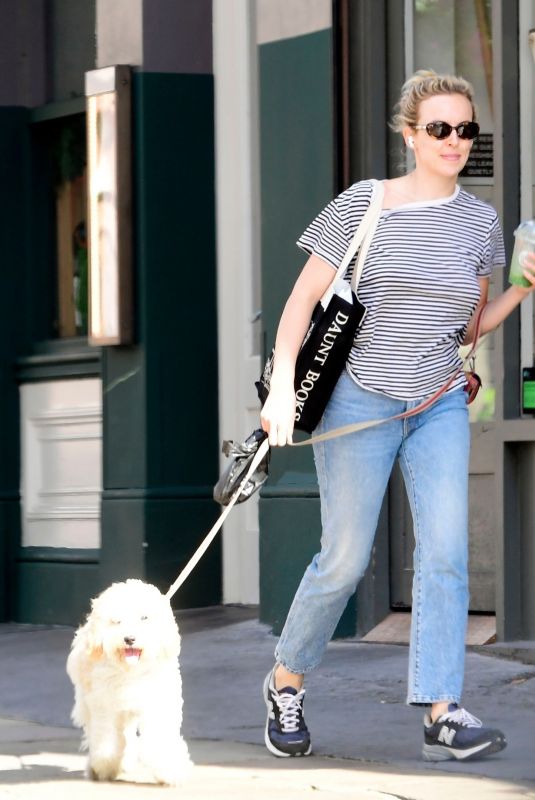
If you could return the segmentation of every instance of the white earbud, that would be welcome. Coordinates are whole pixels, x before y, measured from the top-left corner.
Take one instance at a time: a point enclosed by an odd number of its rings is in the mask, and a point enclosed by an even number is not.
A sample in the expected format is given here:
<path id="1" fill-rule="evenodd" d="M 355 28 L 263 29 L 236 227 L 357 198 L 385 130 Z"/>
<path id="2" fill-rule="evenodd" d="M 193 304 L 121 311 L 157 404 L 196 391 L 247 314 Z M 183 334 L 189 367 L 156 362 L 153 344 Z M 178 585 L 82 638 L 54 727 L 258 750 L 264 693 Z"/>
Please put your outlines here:
<path id="1" fill-rule="evenodd" d="M 414 138 L 413 136 L 409 136 L 407 142 L 408 146 L 411 148 L 415 147 L 414 146 Z"/>

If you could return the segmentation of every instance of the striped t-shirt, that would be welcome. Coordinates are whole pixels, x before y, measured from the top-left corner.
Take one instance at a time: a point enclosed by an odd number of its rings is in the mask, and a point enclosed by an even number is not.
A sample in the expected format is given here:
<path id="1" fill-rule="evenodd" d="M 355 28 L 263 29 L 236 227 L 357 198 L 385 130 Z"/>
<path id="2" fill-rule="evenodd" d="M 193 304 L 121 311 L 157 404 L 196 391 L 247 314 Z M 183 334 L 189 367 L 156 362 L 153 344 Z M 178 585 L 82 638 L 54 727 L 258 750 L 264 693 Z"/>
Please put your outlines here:
<path id="1" fill-rule="evenodd" d="M 356 336 L 347 364 L 349 374 L 364 388 L 404 400 L 411 400 L 426 397 L 440 388 L 460 364 L 459 348 L 480 295 L 478 278 L 490 275 L 492 268 L 505 265 L 503 239 L 496 211 L 489 205 L 457 186 L 452 196 L 433 201 L 413 203 L 382 211 L 376 231 L 365 261 L 357 293 L 367 312 Z M 334 267 L 338 267 L 370 202 L 373 185 L 368 180 L 353 185 L 335 199 L 321 212 L 300 237 L 297 244 L 308 253 L 317 255 Z M 450 390 L 460 387 L 465 381 L 461 373 Z M 345 275 L 350 280 L 352 266 Z"/>

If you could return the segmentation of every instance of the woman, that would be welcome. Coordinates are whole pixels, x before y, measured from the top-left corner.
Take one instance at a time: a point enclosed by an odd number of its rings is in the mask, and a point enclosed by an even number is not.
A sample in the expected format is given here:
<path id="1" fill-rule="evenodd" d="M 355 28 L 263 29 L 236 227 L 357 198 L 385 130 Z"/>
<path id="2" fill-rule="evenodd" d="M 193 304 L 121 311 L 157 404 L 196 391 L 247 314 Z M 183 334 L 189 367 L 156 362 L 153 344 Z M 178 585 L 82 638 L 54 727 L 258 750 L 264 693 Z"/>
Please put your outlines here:
<path id="1" fill-rule="evenodd" d="M 263 686 L 268 712 L 265 739 L 268 749 L 277 756 L 309 755 L 311 739 L 303 717 L 304 675 L 317 666 L 348 600 L 367 566 L 384 493 L 395 461 L 399 459 L 411 506 L 416 540 L 407 703 L 430 707 L 424 718 L 424 759 L 433 760 L 476 758 L 499 751 L 507 744 L 503 732 L 487 728 L 459 705 L 463 685 L 465 635 L 468 607 L 468 484 L 469 427 L 463 373 L 432 407 L 416 416 L 315 445 L 314 452 L 321 499 L 322 531 L 321 552 L 313 558 L 298 589 L 276 650 L 276 663 Z M 494 267 L 505 265 L 502 235 L 495 209 L 459 188 L 456 179 L 465 165 L 478 129 L 472 86 L 463 79 L 420 70 L 404 85 L 393 124 L 414 154 L 415 168 L 405 176 L 385 181 L 383 209 L 357 291 L 367 311 L 348 360 L 316 432 L 320 432 L 356 421 L 389 417 L 414 407 L 442 386 L 459 365 L 458 346 L 471 343 L 479 310 L 484 307 L 481 334 L 494 330 L 535 287 L 535 257 L 530 255 L 524 274 L 531 286 L 525 289 L 515 286 L 488 302 L 489 275 Z M 295 400 L 293 377 L 295 361 L 315 304 L 328 286 L 372 197 L 370 181 L 352 185 L 323 210 L 297 242 L 310 255 L 286 304 L 278 329 L 271 389 L 260 416 L 271 445 L 282 446 L 292 441 Z"/>

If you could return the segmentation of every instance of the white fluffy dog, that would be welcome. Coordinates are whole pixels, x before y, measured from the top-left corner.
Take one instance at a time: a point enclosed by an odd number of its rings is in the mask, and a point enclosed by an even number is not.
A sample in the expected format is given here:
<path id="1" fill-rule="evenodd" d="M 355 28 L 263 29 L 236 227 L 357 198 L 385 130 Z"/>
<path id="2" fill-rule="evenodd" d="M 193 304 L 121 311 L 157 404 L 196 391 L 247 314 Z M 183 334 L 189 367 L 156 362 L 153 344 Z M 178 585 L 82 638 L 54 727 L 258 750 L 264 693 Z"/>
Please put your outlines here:
<path id="1" fill-rule="evenodd" d="M 73 723 L 84 730 L 82 748 L 88 750 L 87 775 L 95 780 L 118 780 L 176 785 L 184 779 L 191 765 L 187 746 L 181 734 L 182 714 L 182 691 L 179 667 L 180 637 L 170 604 L 155 586 L 134 579 L 112 585 L 92 601 L 87 621 L 76 632 L 67 662 L 67 672 L 75 687 L 75 702 L 72 712 Z"/>

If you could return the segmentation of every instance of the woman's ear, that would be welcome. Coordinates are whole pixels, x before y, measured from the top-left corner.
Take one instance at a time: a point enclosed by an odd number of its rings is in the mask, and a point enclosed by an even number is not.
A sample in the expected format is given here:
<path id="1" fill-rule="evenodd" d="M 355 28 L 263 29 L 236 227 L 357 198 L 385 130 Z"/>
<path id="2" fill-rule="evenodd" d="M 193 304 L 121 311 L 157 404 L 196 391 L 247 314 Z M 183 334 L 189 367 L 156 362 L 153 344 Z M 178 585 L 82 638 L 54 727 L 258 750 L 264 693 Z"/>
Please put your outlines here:
<path id="1" fill-rule="evenodd" d="M 407 126 L 403 129 L 402 133 L 405 144 L 408 148 L 413 149 L 414 147 L 414 132 L 412 128 Z"/>

